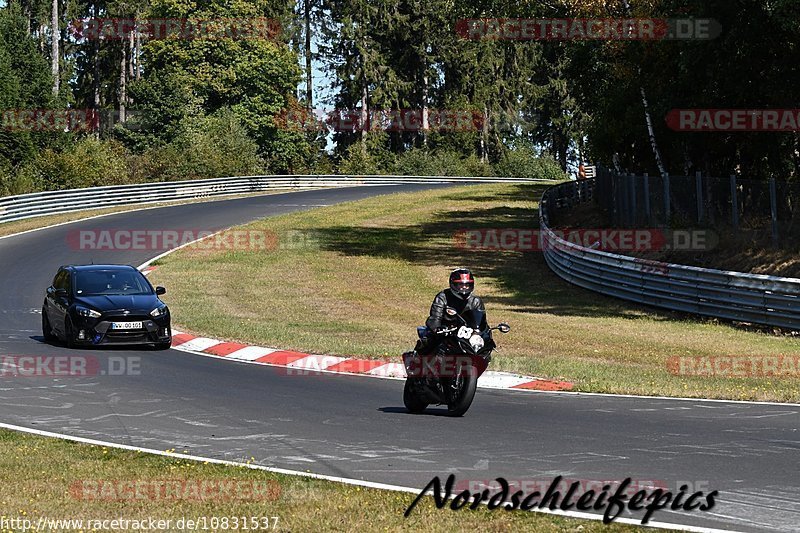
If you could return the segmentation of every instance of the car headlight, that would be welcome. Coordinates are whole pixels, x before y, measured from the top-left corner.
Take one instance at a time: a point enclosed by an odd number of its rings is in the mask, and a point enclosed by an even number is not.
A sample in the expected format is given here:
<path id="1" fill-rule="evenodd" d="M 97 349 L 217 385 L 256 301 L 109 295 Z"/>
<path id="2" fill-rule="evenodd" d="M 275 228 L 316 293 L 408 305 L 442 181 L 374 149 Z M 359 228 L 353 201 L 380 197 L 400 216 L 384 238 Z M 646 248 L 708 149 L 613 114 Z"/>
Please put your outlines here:
<path id="1" fill-rule="evenodd" d="M 79 316 L 93 318 L 98 318 L 102 316 L 100 312 L 84 307 L 76 307 L 76 311 Z"/>
<path id="2" fill-rule="evenodd" d="M 168 313 L 168 307 L 166 305 L 153 309 L 150 313 L 150 315 L 155 318 L 160 317 Z"/>
<path id="3" fill-rule="evenodd" d="M 484 342 L 483 338 L 479 335 L 475 334 L 470 337 L 469 342 L 475 352 L 480 351 L 484 346 Z"/>

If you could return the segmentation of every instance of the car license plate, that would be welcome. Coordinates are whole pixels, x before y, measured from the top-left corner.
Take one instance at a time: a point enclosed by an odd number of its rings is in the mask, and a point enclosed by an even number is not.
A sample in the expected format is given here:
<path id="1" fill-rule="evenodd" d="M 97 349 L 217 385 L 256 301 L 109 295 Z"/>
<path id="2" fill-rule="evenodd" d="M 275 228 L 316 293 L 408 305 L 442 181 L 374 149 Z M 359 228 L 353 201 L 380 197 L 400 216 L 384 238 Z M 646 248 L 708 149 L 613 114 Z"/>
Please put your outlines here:
<path id="1" fill-rule="evenodd" d="M 111 329 L 118 330 L 142 329 L 144 323 L 140 322 L 113 322 L 111 325 Z"/>

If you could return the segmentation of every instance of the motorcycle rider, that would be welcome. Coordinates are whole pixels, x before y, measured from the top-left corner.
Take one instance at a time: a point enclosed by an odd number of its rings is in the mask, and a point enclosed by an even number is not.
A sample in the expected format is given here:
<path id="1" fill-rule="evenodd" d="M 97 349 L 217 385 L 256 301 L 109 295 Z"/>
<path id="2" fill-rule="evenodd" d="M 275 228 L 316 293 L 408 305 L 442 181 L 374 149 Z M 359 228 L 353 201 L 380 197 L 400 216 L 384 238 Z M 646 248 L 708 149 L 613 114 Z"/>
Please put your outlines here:
<path id="1" fill-rule="evenodd" d="M 427 334 L 419 340 L 416 349 L 419 354 L 424 355 L 431 354 L 438 345 L 439 340 L 435 332 L 444 327 L 450 327 L 458 323 L 457 317 L 448 315 L 445 310 L 449 307 L 454 309 L 459 314 L 466 310 L 480 310 L 485 312 L 480 328 L 482 330 L 488 328 L 484 304 L 481 298 L 473 294 L 475 280 L 471 271 L 466 268 L 457 268 L 451 272 L 449 279 L 449 288 L 438 293 L 434 299 L 430 309 L 430 315 L 426 322 Z"/>

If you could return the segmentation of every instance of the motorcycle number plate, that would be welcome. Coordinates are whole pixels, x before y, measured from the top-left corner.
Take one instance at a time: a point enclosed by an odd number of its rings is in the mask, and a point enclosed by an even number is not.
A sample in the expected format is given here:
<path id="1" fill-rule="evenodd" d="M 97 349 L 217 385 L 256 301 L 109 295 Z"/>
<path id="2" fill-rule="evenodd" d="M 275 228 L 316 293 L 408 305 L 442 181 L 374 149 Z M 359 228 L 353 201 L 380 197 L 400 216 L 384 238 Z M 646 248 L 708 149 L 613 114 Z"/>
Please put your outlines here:
<path id="1" fill-rule="evenodd" d="M 464 339 L 469 339 L 472 335 L 474 330 L 465 326 L 462 326 L 459 330 L 456 337 Z"/>
<path id="2" fill-rule="evenodd" d="M 140 322 L 115 322 L 111 324 L 111 329 L 118 330 L 123 330 L 142 329 L 144 323 Z"/>

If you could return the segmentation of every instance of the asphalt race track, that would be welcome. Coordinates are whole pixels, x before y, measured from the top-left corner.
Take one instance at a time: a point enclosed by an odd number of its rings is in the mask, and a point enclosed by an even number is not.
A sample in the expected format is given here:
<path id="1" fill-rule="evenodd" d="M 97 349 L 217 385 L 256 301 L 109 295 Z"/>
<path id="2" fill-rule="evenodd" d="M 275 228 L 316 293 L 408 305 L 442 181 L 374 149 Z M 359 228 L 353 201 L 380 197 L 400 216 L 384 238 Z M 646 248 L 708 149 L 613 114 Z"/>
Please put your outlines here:
<path id="1" fill-rule="evenodd" d="M 500 476 L 518 482 L 549 480 L 558 475 L 574 480 L 654 480 L 676 491 L 679 482 L 690 482 L 701 491 L 720 490 L 716 508 L 707 513 L 658 511 L 652 520 L 740 531 L 797 531 L 800 520 L 800 406 L 733 403 L 480 390 L 470 411 L 464 418 L 406 414 L 402 402 L 402 381 L 333 375 L 287 376 L 280 368 L 243 364 L 179 352 L 129 349 L 71 351 L 41 342 L 40 313 L 44 292 L 59 264 L 105 262 L 140 264 L 160 251 L 95 252 L 93 256 L 67 246 L 67 233 L 81 229 L 220 229 L 258 218 L 400 190 L 420 189 L 415 185 L 309 191 L 152 209 L 88 220 L 0 240 L 0 355 L 45 355 L 87 354 L 98 357 L 141 357 L 140 374 L 124 376 L 0 378 L 0 422 L 147 448 L 187 450 L 194 455 L 235 460 L 255 457 L 258 464 L 421 488 L 435 475 L 455 474 L 458 480 L 490 480 Z"/>

